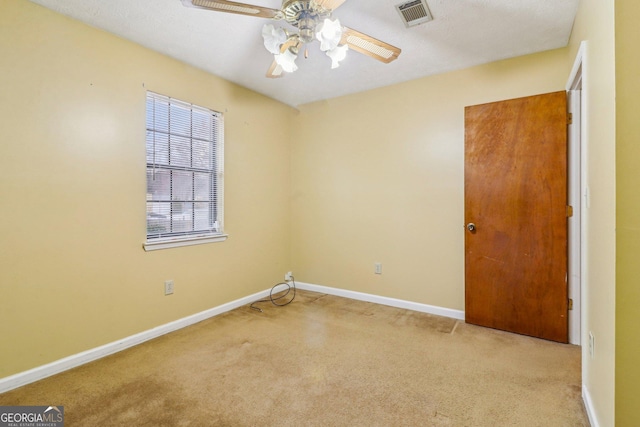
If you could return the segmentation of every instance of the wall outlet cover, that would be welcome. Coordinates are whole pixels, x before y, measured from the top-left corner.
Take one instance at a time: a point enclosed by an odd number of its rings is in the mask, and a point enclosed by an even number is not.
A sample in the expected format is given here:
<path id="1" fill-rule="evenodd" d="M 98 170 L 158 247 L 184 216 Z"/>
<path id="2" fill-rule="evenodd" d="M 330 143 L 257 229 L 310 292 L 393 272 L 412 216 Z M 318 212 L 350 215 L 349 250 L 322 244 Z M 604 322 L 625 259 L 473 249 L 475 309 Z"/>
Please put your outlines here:
<path id="1" fill-rule="evenodd" d="M 170 295 L 174 293 L 174 284 L 173 280 L 166 280 L 164 284 L 164 291 L 165 295 Z"/>
<path id="2" fill-rule="evenodd" d="M 374 266 L 374 273 L 377 274 L 382 274 L 382 264 L 380 263 L 375 263 Z"/>

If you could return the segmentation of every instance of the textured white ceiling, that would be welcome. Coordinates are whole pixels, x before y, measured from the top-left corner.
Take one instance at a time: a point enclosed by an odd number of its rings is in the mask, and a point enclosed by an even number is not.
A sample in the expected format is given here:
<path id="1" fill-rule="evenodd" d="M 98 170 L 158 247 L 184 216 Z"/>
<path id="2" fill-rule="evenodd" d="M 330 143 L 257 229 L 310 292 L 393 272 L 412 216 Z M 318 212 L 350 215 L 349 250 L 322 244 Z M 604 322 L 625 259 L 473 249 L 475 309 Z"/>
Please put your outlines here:
<path id="1" fill-rule="evenodd" d="M 426 0 L 435 20 L 407 29 L 394 6 L 405 0 L 348 0 L 332 14 L 344 25 L 401 48 L 402 52 L 396 61 L 386 65 L 352 50 L 338 69 L 330 70 L 331 61 L 319 49 L 317 41 L 309 47 L 309 59 L 298 58 L 298 71 L 279 79 L 268 79 L 265 75 L 273 56 L 263 47 L 261 33 L 263 24 L 274 21 L 267 19 L 183 7 L 181 0 L 30 0 L 46 7 L 125 38 L 295 107 L 305 103 L 326 99 L 498 60 L 566 46 L 571 32 L 579 0 Z M 280 9 L 281 0 L 247 0 L 246 3 Z M 276 25 L 288 25 L 280 21 Z"/>

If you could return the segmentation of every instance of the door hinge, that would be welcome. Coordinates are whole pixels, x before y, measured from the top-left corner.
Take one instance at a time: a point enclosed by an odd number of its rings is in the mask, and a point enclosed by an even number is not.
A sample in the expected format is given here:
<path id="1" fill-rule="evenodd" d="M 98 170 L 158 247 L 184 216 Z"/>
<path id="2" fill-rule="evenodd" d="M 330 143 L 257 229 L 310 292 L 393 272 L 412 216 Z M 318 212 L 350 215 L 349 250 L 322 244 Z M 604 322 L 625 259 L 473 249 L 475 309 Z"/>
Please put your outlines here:
<path id="1" fill-rule="evenodd" d="M 574 212 L 573 211 L 573 207 L 571 205 L 567 205 L 566 208 L 566 216 L 570 218 L 571 217 L 572 217 Z"/>
<path id="2" fill-rule="evenodd" d="M 573 301 L 574 300 L 570 299 L 568 301 L 568 310 L 573 310 Z"/>
<path id="3" fill-rule="evenodd" d="M 570 113 L 567 113 L 567 124 L 570 125 L 573 123 L 573 118 L 572 113 L 568 112 Z"/>

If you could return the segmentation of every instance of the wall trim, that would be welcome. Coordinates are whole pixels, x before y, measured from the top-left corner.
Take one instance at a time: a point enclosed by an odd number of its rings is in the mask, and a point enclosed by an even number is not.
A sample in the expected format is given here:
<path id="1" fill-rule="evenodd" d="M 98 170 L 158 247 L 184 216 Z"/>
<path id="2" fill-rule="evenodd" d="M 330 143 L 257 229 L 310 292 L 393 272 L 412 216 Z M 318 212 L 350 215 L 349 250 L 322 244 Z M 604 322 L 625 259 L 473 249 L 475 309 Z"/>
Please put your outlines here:
<path id="1" fill-rule="evenodd" d="M 448 317 L 460 320 L 465 320 L 465 315 L 464 311 L 452 309 L 404 300 L 353 291 L 301 282 L 295 282 L 297 288 L 299 289 L 322 293 L 363 301 L 416 311 Z"/>
<path id="2" fill-rule="evenodd" d="M 587 387 L 583 383 L 582 390 L 582 394 L 583 400 L 588 417 L 590 423 L 592 427 L 600 427 L 595 411 L 593 403 L 589 392 Z"/>
<path id="3" fill-rule="evenodd" d="M 88 363 L 129 348 L 158 337 L 194 324 L 250 303 L 268 296 L 270 290 L 265 290 L 260 292 L 238 299 L 204 311 L 170 322 L 108 344 L 66 357 L 44 365 L 0 379 L 0 394 Z"/>

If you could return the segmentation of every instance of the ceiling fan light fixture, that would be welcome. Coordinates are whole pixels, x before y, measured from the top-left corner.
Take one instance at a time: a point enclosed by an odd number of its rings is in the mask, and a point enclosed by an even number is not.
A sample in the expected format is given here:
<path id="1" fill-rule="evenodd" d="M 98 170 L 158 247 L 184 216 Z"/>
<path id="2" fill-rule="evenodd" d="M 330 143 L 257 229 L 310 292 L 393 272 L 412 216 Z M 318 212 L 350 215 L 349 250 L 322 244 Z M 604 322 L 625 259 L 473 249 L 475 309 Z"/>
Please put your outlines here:
<path id="1" fill-rule="evenodd" d="M 346 54 L 348 50 L 348 45 L 341 45 L 343 46 L 338 46 L 331 50 L 326 51 L 326 55 L 330 57 L 332 61 L 332 70 L 340 66 L 339 62 L 346 58 Z"/>
<path id="2" fill-rule="evenodd" d="M 262 35 L 264 40 L 264 45 L 267 50 L 271 53 L 275 55 L 280 54 L 280 48 L 283 43 L 287 40 L 287 36 L 285 32 L 282 28 L 277 28 L 270 24 L 265 24 L 262 31 Z"/>
<path id="3" fill-rule="evenodd" d="M 333 20 L 325 19 L 317 27 L 316 37 L 320 42 L 320 49 L 323 51 L 330 51 L 336 48 L 340 42 L 342 38 L 343 29 L 338 19 Z"/>
<path id="4" fill-rule="evenodd" d="M 277 28 L 271 24 L 264 25 L 262 31 L 264 46 L 275 57 L 265 76 L 272 78 L 280 77 L 285 73 L 295 72 L 298 68 L 295 62 L 301 48 L 304 48 L 304 57 L 308 56 L 306 45 L 317 39 L 320 43 L 320 48 L 332 61 L 332 68 L 337 68 L 346 55 L 347 50 L 351 49 L 384 63 L 388 63 L 395 60 L 401 52 L 401 49 L 365 34 L 341 25 L 339 20 L 330 20 L 332 13 L 347 0 L 283 0 L 279 9 L 241 3 L 236 0 L 180 0 L 184 6 L 214 11 L 238 14 L 285 21 L 292 26 L 297 28 L 297 32 L 290 32 L 283 28 Z M 409 1 L 400 8 L 406 15 L 414 16 L 414 8 L 425 2 L 427 0 L 404 0 Z"/>
<path id="5" fill-rule="evenodd" d="M 291 49 L 286 49 L 283 53 L 275 55 L 275 60 L 277 64 L 281 67 L 284 72 L 290 73 L 296 71 L 298 68 L 295 62 L 298 55 L 294 53 Z"/>

